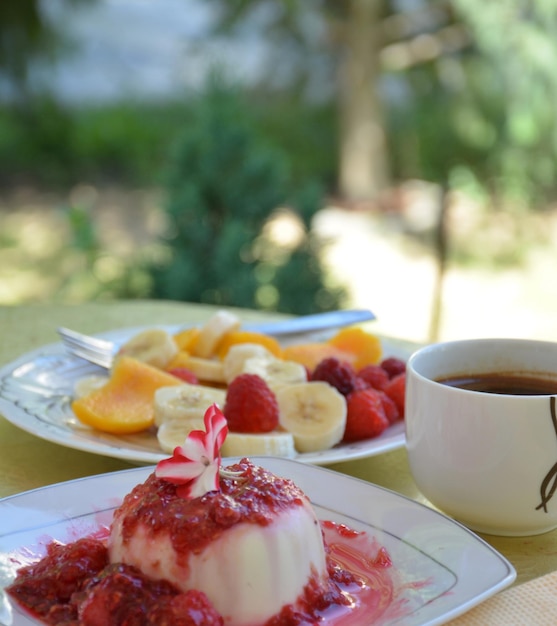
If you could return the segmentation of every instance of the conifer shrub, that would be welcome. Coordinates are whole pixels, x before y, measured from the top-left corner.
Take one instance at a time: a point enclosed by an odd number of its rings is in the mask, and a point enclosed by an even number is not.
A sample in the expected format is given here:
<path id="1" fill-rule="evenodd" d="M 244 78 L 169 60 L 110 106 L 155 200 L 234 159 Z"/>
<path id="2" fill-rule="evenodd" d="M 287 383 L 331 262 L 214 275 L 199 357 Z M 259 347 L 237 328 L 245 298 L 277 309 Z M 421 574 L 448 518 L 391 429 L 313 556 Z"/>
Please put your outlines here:
<path id="1" fill-rule="evenodd" d="M 315 181 L 306 181 L 302 188 L 295 184 L 291 163 L 286 155 L 263 139 L 264 134 L 256 124 L 248 102 L 233 88 L 213 79 L 193 104 L 189 121 L 178 136 L 165 173 L 167 231 L 164 238 L 167 254 L 150 270 L 153 282 L 153 297 L 219 305 L 273 310 L 295 314 L 303 314 L 336 308 L 341 305 L 343 290 L 327 287 L 321 260 L 321 245 L 311 233 L 311 220 L 323 201 Z M 275 242 L 266 232 L 265 226 L 276 211 L 286 207 L 303 226 L 303 236 L 293 243 Z"/>

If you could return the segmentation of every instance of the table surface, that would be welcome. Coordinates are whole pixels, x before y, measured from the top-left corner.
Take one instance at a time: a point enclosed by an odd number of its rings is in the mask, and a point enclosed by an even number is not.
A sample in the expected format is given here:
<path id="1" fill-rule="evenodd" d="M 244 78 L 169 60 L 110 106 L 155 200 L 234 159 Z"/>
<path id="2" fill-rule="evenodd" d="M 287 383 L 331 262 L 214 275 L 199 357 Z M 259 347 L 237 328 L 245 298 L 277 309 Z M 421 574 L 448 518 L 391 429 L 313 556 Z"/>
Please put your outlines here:
<path id="1" fill-rule="evenodd" d="M 214 309 L 201 305 L 163 301 L 118 301 L 107 303 L 91 303 L 73 306 L 52 304 L 8 307 L 0 307 L 0 366 L 6 365 L 26 352 L 57 341 L 56 326 L 66 326 L 87 333 L 101 332 L 124 327 L 159 324 L 202 323 Z M 126 461 L 79 451 L 42 440 L 16 427 L 0 415 L 0 497 L 5 497 L 31 489 L 76 478 L 130 468 L 135 466 Z M 557 530 L 542 535 L 517 538 L 482 535 L 484 539 L 507 558 L 517 570 L 517 585 L 557 569 Z M 329 468 L 379 485 L 431 506 L 419 491 L 410 473 L 406 452 L 404 448 L 373 457 L 328 465 Z M 238 311 L 245 320 L 265 319 L 265 314 L 252 311 Z"/>

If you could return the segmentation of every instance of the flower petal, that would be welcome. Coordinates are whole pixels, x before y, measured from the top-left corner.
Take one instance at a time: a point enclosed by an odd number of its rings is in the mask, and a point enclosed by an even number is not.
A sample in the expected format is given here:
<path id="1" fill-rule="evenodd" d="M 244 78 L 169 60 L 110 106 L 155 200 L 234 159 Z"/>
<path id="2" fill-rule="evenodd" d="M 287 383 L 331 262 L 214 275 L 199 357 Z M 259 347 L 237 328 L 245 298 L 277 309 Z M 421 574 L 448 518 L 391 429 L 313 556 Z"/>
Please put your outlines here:
<path id="1" fill-rule="evenodd" d="M 186 483 L 199 476 L 205 471 L 206 466 L 200 462 L 194 462 L 187 460 L 181 460 L 177 457 L 173 457 L 159 462 L 154 473 L 160 478 L 164 478 L 176 484 Z"/>
<path id="2" fill-rule="evenodd" d="M 206 412 L 204 418 L 204 422 L 207 434 L 206 443 L 207 448 L 211 448 L 213 458 L 220 458 L 220 449 L 228 433 L 227 420 L 216 404 L 212 404 Z"/>
<path id="3" fill-rule="evenodd" d="M 211 491 L 217 491 L 219 488 L 219 467 L 217 462 L 206 467 L 204 472 L 196 480 L 192 481 L 190 491 L 191 497 L 200 497 Z"/>
<path id="4" fill-rule="evenodd" d="M 190 432 L 183 445 L 175 448 L 172 457 L 159 462 L 155 470 L 157 476 L 178 485 L 177 494 L 183 498 L 199 497 L 210 491 L 219 490 L 220 449 L 228 433 L 227 421 L 217 405 L 213 404 L 206 411 L 204 417 L 204 424 L 207 431 L 195 430 Z"/>
<path id="5" fill-rule="evenodd" d="M 180 455 L 184 458 L 192 462 L 200 462 L 203 458 L 208 458 L 212 461 L 214 457 L 213 450 L 206 445 L 207 439 L 207 432 L 199 430 L 194 430 L 190 432 L 183 445 L 177 448 Z"/>

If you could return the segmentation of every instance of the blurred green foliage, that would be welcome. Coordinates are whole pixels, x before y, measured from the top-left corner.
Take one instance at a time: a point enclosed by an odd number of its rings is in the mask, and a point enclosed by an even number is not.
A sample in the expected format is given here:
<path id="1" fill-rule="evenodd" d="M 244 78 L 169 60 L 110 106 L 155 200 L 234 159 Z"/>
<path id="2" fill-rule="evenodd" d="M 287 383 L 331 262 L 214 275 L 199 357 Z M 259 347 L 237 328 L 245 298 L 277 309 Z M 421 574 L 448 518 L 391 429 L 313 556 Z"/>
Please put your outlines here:
<path id="1" fill-rule="evenodd" d="M 0 106 L 0 185 L 6 187 L 23 182 L 49 187 L 66 187 L 84 180 L 92 184 L 113 183 L 147 186 L 160 184 L 175 137 L 190 126 L 195 104 L 190 97 L 153 103 L 142 101 L 123 101 L 92 106 L 68 107 L 48 94 L 33 98 L 23 107 L 18 104 Z M 308 105 L 286 95 L 267 104 L 262 97 L 254 97 L 251 121 L 267 139 L 288 154 L 298 180 L 315 178 L 332 185 L 336 164 L 336 142 L 332 107 L 322 104 Z"/>
<path id="2" fill-rule="evenodd" d="M 473 195 L 481 194 L 489 209 L 519 212 L 548 209 L 557 194 L 557 119 L 555 115 L 555 99 L 557 92 L 557 6 L 553 0 L 500 0 L 491 4 L 481 0 L 453 0 L 452 5 L 455 17 L 466 31 L 470 43 L 458 54 L 443 54 L 431 62 L 411 67 L 403 72 L 391 73 L 391 78 L 404 85 L 407 96 L 392 103 L 388 117 L 388 138 L 396 176 L 400 180 L 417 177 L 445 184 Z"/>
<path id="3" fill-rule="evenodd" d="M 166 210 L 169 220 L 167 243 L 171 255 L 153 269 L 154 297 L 279 311 L 300 314 L 340 307 L 342 291 L 325 287 L 319 257 L 319 247 L 310 234 L 310 223 L 313 216 L 322 206 L 321 188 L 306 177 L 303 183 L 293 175 L 292 159 L 268 141 L 254 122 L 252 109 L 237 91 L 213 79 L 205 92 L 192 103 L 191 119 L 178 138 L 169 165 L 166 179 L 167 199 Z M 263 230 L 278 207 L 289 207 L 301 224 L 301 237 L 293 241 L 279 242 Z"/>
<path id="4" fill-rule="evenodd" d="M 168 103 L 153 105 L 146 103 L 120 102 L 99 106 L 72 108 L 65 106 L 46 94 L 32 99 L 25 107 L 4 105 L 0 110 L 0 183 L 5 186 L 21 182 L 26 182 L 48 187 L 65 187 L 84 180 L 99 184 L 105 182 L 152 185 L 157 183 L 169 143 L 187 112 L 181 103 Z"/>
<path id="5" fill-rule="evenodd" d="M 155 102 L 132 100 L 95 105 L 65 106 L 52 94 L 32 92 L 25 83 L 27 54 L 36 59 L 62 51 L 55 32 L 42 31 L 36 0 L 2 4 L 0 24 L 0 79 L 12 76 L 16 84 L 14 103 L 0 103 L 0 189 L 23 183 L 66 190 L 79 183 L 165 188 L 170 229 L 165 243 L 168 256 L 148 270 L 157 296 L 303 313 L 337 306 L 342 295 L 323 284 L 318 244 L 307 235 L 309 222 L 326 194 L 335 195 L 339 133 L 335 88 L 323 102 L 304 98 L 303 79 L 273 90 L 266 82 L 245 90 L 241 102 L 233 91 L 184 93 L 169 101 Z M 413 178 L 433 182 L 445 189 L 464 191 L 488 211 L 524 213 L 552 206 L 557 192 L 557 127 L 554 106 L 557 89 L 557 6 L 553 0 L 445 0 L 407 4 L 384 0 L 384 22 L 405 25 L 395 42 L 386 40 L 384 51 L 393 43 L 402 47 L 407 64 L 397 68 L 383 64 L 380 87 L 385 103 L 384 119 L 393 186 Z M 250 8 L 275 5 L 278 27 L 289 32 L 289 39 L 277 37 L 277 23 L 268 31 L 282 58 L 308 78 L 320 53 L 330 62 L 329 77 L 332 86 L 336 62 L 343 53 L 340 35 L 351 3 L 314 0 L 310 9 L 326 36 L 312 39 L 304 27 L 308 3 L 272 0 L 214 0 L 240 23 Z M 285 203 L 293 207 L 307 232 L 302 244 L 288 249 L 267 238 L 265 227 L 274 209 Z M 91 215 L 78 213 L 78 206 L 67 214 L 74 250 L 87 255 L 91 273 L 104 254 L 96 242 Z M 123 294 L 148 292 L 143 265 L 139 287 L 126 278 L 130 272 L 116 273 Z M 411 58 L 418 42 L 432 41 L 437 52 L 424 60 Z M 517 256 L 523 232 L 519 228 L 504 249 Z M 450 48 L 452 28 L 465 35 L 463 46 Z M 7 44 L 15 37 L 18 43 L 15 57 Z M 493 247 L 481 242 L 482 252 L 494 256 Z M 287 53 L 292 47 L 296 53 L 296 64 Z M 278 66 L 268 73 L 271 78 L 280 73 Z M 88 0 L 67 0 L 69 6 Z"/>

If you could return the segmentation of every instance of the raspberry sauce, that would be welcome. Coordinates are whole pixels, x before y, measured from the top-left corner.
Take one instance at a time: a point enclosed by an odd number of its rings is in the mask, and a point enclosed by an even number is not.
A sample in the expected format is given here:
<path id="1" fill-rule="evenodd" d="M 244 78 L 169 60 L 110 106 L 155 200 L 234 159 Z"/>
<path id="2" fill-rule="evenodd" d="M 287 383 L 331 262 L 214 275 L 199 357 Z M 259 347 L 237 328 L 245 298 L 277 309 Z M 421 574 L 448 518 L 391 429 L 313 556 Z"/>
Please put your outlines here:
<path id="1" fill-rule="evenodd" d="M 226 623 L 213 605 L 227 596 L 213 597 L 212 602 L 202 591 L 179 589 L 168 581 L 149 577 L 133 565 L 110 561 L 107 535 L 97 532 L 66 544 L 51 542 L 41 560 L 21 568 L 7 592 L 23 607 L 44 624 L 71 626 L 148 626 L 155 624 L 170 626 L 220 626 Z M 267 526 L 280 513 L 293 507 L 302 507 L 307 499 L 303 492 L 290 480 L 278 477 L 245 459 L 227 469 L 240 475 L 240 479 L 223 479 L 220 489 L 192 499 L 177 497 L 176 486 L 151 474 L 144 483 L 136 486 L 126 497 L 114 514 L 114 525 L 123 519 L 121 536 L 132 535 L 138 524 L 152 528 L 154 537 L 161 532 L 169 534 L 178 557 L 185 558 L 191 553 L 198 553 L 232 527 L 240 523 Z M 298 626 L 321 623 L 337 626 L 353 626 L 374 621 L 396 605 L 395 572 L 387 552 L 366 534 L 332 522 L 321 522 L 326 562 L 319 577 L 314 569 L 294 604 L 287 604 L 275 615 L 259 626 Z"/>
<path id="2" fill-rule="evenodd" d="M 14 582 L 6 591 L 43 624 L 75 626 L 120 626 L 128 623 L 137 626 L 150 626 L 156 623 L 163 623 L 168 626 L 192 626 L 196 624 L 220 626 L 224 623 L 203 594 L 196 592 L 181 593 L 169 583 L 149 579 L 133 567 L 120 564 L 109 564 L 105 542 L 96 538 L 85 538 L 66 545 L 53 542 L 48 547 L 47 555 L 38 562 L 20 569 Z M 395 591 L 391 574 L 392 567 L 388 554 L 380 547 L 374 545 L 372 553 L 368 552 L 373 543 L 368 536 L 325 521 L 322 525 L 329 552 L 330 585 L 326 593 L 308 583 L 300 608 L 285 607 L 281 613 L 267 622 L 266 626 L 301 626 L 321 620 L 329 626 L 357 626 L 365 618 L 365 623 L 372 623 L 393 606 Z M 202 621 L 196 622 L 196 616 L 203 615 Z"/>

